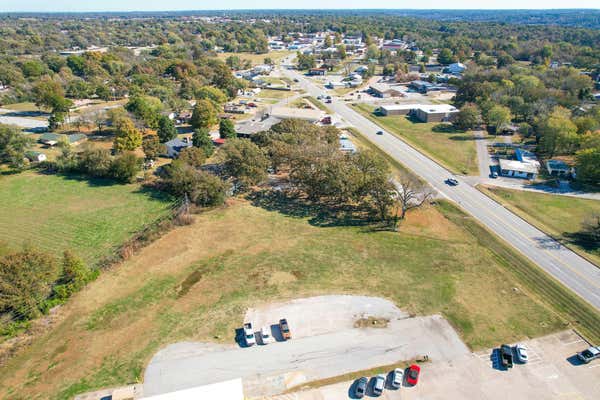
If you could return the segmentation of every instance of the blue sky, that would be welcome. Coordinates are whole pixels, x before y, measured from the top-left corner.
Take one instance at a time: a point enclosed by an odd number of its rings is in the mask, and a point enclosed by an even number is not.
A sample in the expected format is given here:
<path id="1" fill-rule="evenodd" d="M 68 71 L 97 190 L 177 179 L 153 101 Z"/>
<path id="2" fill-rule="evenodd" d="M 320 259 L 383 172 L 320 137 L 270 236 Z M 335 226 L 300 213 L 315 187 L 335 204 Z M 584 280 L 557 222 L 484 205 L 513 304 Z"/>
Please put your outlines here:
<path id="1" fill-rule="evenodd" d="M 171 10 L 247 9 L 252 8 L 256 9 L 293 8 L 315 9 L 330 8 L 410 8 L 433 9 L 437 8 L 468 9 L 510 9 L 587 8 L 600 8 L 600 0 L 571 0 L 567 2 L 563 0 L 455 0 L 451 1 L 429 0 L 408 1 L 404 0 L 294 0 L 222 0 L 218 1 L 194 0 L 47 0 L 0 0 L 0 12 L 23 11 L 148 11 Z"/>

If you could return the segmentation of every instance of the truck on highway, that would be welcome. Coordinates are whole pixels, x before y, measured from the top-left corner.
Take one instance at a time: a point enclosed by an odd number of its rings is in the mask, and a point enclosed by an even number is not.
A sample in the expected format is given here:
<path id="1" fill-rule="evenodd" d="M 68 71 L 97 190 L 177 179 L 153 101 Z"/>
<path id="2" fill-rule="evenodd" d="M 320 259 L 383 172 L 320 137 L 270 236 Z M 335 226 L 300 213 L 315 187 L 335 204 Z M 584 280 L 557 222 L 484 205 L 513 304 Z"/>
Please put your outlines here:
<path id="1" fill-rule="evenodd" d="M 285 341 L 291 339 L 291 334 L 287 320 L 284 318 L 279 320 L 279 326 L 281 333 L 282 337 Z"/>
<path id="2" fill-rule="evenodd" d="M 594 347 L 593 346 L 581 352 L 577 353 L 577 357 L 584 363 L 588 363 L 596 359 L 600 359 L 600 346 Z"/>
<path id="3" fill-rule="evenodd" d="M 502 366 L 503 367 L 508 369 L 513 367 L 513 356 L 512 347 L 508 345 L 504 344 L 500 346 L 500 362 Z"/>

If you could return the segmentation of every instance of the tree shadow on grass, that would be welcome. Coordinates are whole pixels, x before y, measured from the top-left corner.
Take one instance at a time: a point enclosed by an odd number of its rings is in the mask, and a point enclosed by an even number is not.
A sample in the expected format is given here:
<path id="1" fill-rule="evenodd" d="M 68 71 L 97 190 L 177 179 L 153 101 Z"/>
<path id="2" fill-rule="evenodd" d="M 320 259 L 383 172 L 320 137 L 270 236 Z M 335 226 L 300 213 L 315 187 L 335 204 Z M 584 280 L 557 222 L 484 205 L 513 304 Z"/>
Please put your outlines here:
<path id="1" fill-rule="evenodd" d="M 378 229 L 378 222 L 370 211 L 353 205 L 335 203 L 331 202 L 325 203 L 318 203 L 312 202 L 303 196 L 299 194 L 289 191 L 256 191 L 247 196 L 254 206 L 260 207 L 269 211 L 276 211 L 287 216 L 299 218 L 307 218 L 309 223 L 314 226 L 323 227 L 350 226 L 358 226 L 369 227 L 373 229 Z"/>
<path id="2" fill-rule="evenodd" d="M 582 248 L 586 251 L 596 253 L 600 256 L 600 241 L 596 238 L 592 236 L 587 232 L 583 231 L 578 232 L 567 232 L 563 233 L 563 237 L 570 243 L 578 246 Z"/>
<path id="3" fill-rule="evenodd" d="M 451 137 L 450 136 L 450 140 L 457 141 L 468 141 L 485 140 L 485 138 L 474 136 L 476 135 L 466 134 L 463 134 L 459 135 L 455 135 Z"/>
<path id="4" fill-rule="evenodd" d="M 454 134 L 461 133 L 465 133 L 465 131 L 460 129 L 457 129 L 454 125 L 447 123 L 442 123 L 435 125 L 432 129 L 433 132 L 440 133 Z"/>

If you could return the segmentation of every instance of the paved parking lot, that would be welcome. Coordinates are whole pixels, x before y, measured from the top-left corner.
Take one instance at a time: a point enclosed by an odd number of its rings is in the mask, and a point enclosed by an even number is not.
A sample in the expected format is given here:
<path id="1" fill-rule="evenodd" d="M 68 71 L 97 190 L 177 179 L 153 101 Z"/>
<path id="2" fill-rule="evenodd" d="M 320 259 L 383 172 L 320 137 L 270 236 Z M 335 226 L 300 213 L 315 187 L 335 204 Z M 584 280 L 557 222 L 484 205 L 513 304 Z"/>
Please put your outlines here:
<path id="1" fill-rule="evenodd" d="M 523 365 L 516 364 L 510 371 L 499 370 L 496 360 L 491 351 L 484 351 L 460 356 L 451 361 L 434 360 L 423 365 L 420 379 L 417 387 L 403 387 L 398 390 L 386 390 L 380 399 L 462 399 L 492 400 L 547 399 L 598 399 L 600 391 L 600 362 L 594 362 L 588 365 L 582 365 L 575 361 L 574 353 L 587 347 L 587 343 L 571 330 L 561 333 L 524 342 L 528 346 L 530 361 Z M 352 382 L 346 382 L 313 390 L 268 398 L 275 400 L 340 400 L 350 398 L 348 390 Z"/>
<path id="2" fill-rule="evenodd" d="M 148 366 L 144 378 L 144 395 L 149 396 L 242 377 L 246 396 L 253 397 L 277 394 L 302 383 L 393 363 L 425 355 L 437 360 L 450 360 L 470 353 L 448 322 L 440 316 L 408 318 L 389 301 L 374 298 L 343 296 L 321 296 L 249 311 L 249 317 L 254 318 L 255 330 L 261 329 L 259 323 L 277 322 L 283 315 L 288 319 L 293 336 L 292 340 L 247 348 L 231 345 L 218 345 L 202 343 L 182 343 L 171 345 L 157 353 Z M 386 328 L 353 328 L 354 321 L 365 316 L 385 317 L 391 320 Z M 331 326 L 325 321 L 334 320 Z"/>

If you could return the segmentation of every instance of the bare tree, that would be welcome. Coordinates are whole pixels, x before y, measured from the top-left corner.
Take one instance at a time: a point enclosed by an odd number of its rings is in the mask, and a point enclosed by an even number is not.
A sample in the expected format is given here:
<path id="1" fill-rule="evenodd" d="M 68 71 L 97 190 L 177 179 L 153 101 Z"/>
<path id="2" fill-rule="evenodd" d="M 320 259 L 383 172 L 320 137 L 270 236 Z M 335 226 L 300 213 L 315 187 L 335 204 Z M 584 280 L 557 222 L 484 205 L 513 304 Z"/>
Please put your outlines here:
<path id="1" fill-rule="evenodd" d="M 397 212 L 394 213 L 394 226 L 397 226 L 398 220 L 402 220 L 405 218 L 407 211 L 420 207 L 427 202 L 433 197 L 434 193 L 432 189 L 424 183 L 420 182 L 413 178 L 405 176 L 398 181 L 393 183 L 394 188 L 392 194 L 396 204 L 396 208 Z"/>
<path id="2" fill-rule="evenodd" d="M 106 116 L 104 113 L 100 112 L 96 112 L 93 116 L 93 120 L 96 127 L 97 127 L 98 133 L 100 136 L 102 133 L 102 129 L 106 124 Z"/>

